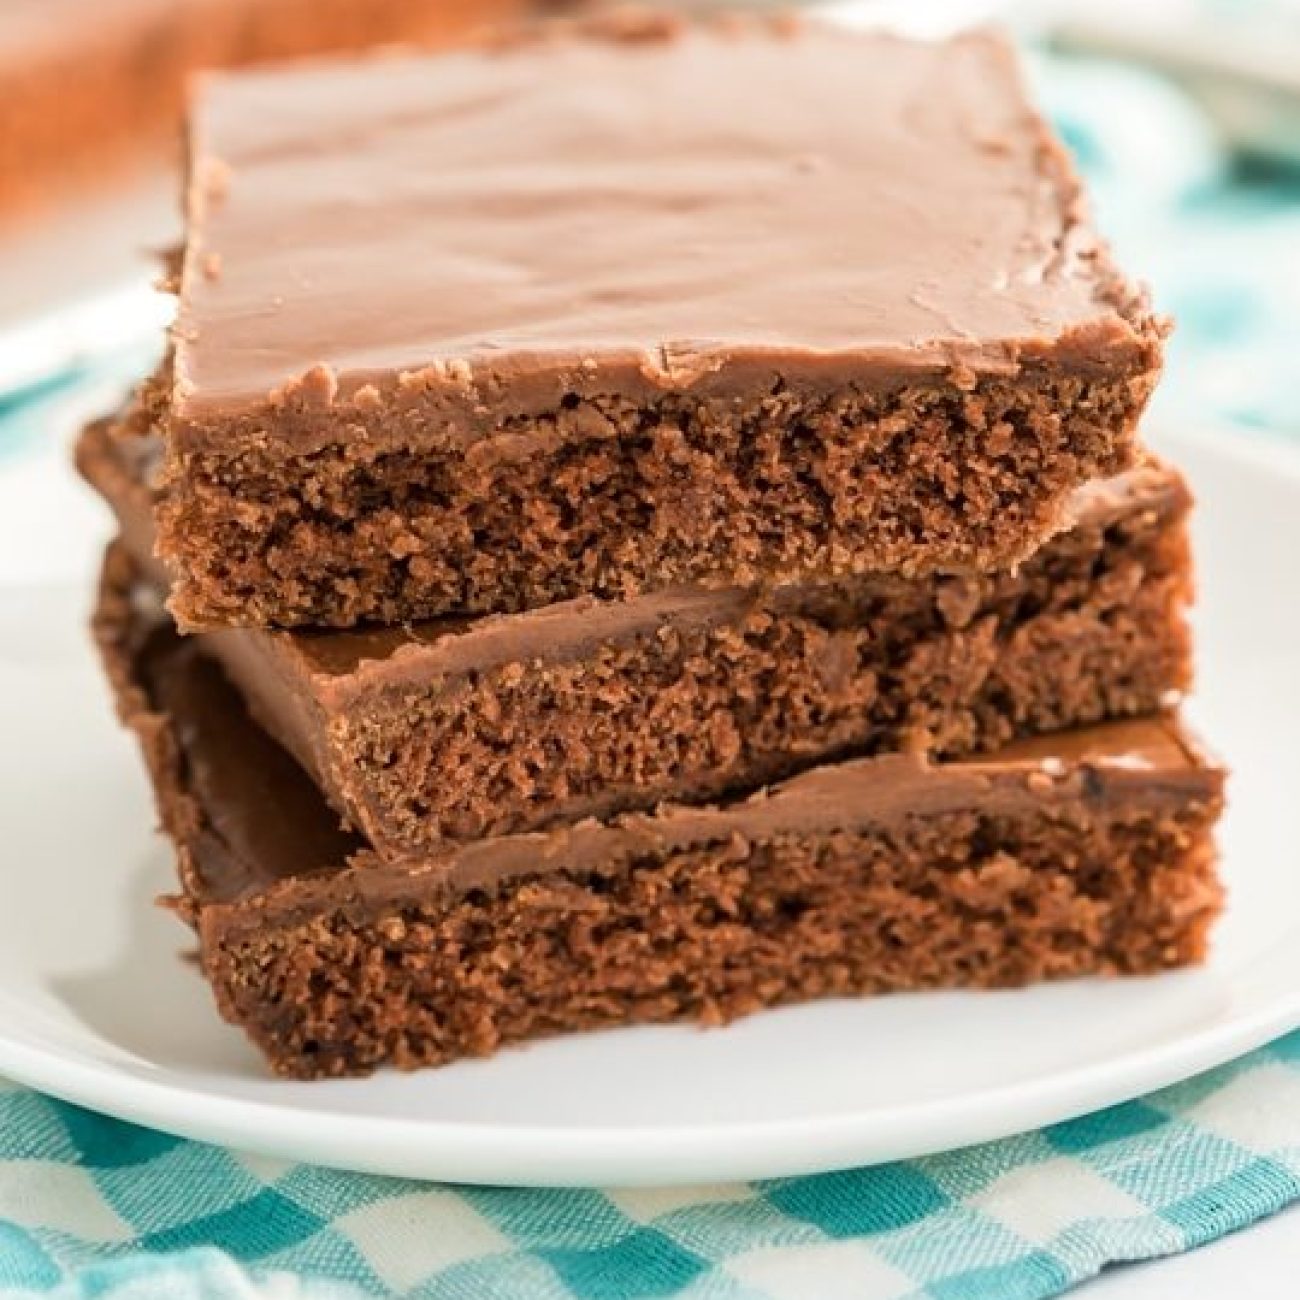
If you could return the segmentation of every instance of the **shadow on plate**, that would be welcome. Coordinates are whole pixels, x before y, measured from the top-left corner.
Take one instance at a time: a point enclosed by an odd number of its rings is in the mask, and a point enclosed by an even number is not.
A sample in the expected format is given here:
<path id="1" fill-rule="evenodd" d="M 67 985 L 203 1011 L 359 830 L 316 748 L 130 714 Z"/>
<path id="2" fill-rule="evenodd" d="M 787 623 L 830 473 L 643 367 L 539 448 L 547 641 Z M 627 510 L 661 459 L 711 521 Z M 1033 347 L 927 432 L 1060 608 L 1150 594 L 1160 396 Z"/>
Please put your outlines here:
<path id="1" fill-rule="evenodd" d="M 131 918 L 125 940 L 111 960 L 95 969 L 52 981 L 56 992 L 88 1028 L 118 1048 L 161 1068 L 183 1071 L 262 1076 L 266 1068 L 240 1031 L 223 1023 L 197 964 L 197 946 L 190 930 L 173 914 L 156 903 L 159 896 L 176 890 L 176 880 L 166 849 L 160 843 L 124 881 L 123 912 Z"/>

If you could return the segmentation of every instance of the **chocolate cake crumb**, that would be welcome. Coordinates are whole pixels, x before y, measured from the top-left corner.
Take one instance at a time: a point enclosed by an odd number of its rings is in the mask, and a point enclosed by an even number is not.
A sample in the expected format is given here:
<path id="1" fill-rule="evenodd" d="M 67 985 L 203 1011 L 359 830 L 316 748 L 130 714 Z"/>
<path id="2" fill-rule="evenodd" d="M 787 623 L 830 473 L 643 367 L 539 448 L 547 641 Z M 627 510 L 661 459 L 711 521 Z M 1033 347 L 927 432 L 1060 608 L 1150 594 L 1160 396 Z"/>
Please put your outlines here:
<path id="1" fill-rule="evenodd" d="M 1072 163 L 1028 100 L 1008 44 L 986 32 L 931 44 L 807 23 L 788 33 L 748 18 L 726 27 L 674 20 L 643 41 L 602 22 L 567 24 L 540 38 L 426 59 L 398 57 L 210 79 L 194 103 L 190 147 L 195 195 L 211 157 L 230 168 L 221 205 L 192 204 L 173 355 L 155 388 L 166 450 L 157 544 L 176 575 L 171 607 L 186 631 L 222 626 L 337 627 L 536 608 L 583 595 L 624 600 L 667 585 L 761 585 L 880 572 L 996 571 L 1022 561 L 1055 530 L 1072 490 L 1134 463 L 1136 425 L 1159 371 L 1166 324 L 1118 269 L 1091 225 Z M 221 276 L 203 274 L 210 255 L 221 256 Z"/>
<path id="2" fill-rule="evenodd" d="M 1186 523 L 1190 497 L 1176 473 L 1154 463 L 1075 494 L 1071 525 L 1015 572 L 907 579 L 878 577 L 800 584 L 772 591 L 677 589 L 622 603 L 582 600 L 520 615 L 326 633 L 230 629 L 196 635 L 197 644 L 223 664 L 260 722 L 306 766 L 336 808 L 380 849 L 391 853 L 653 806 L 663 800 L 705 801 L 769 782 L 829 759 L 916 749 L 950 757 L 997 747 L 1018 736 L 1154 711 L 1190 682 L 1190 649 L 1184 609 L 1192 594 Z M 120 438 L 105 421 L 87 429 L 78 454 L 83 473 L 110 500 L 137 561 L 147 565 L 153 549 L 147 469 L 137 455 L 149 445 Z"/>
<path id="3" fill-rule="evenodd" d="M 490 1053 L 511 1042 L 573 1030 L 686 1019 L 714 1025 L 758 1009 L 812 998 L 938 987 L 994 988 L 1054 977 L 1150 973 L 1200 960 L 1221 898 L 1210 835 L 1222 802 L 1222 775 L 1163 717 L 1115 724 L 1022 743 L 989 758 L 934 765 L 912 755 L 819 768 L 760 797 L 715 809 L 671 809 L 539 835 L 506 837 L 423 858 L 389 862 L 340 825 L 304 772 L 252 722 L 218 668 L 160 619 L 124 550 L 109 554 L 95 628 L 123 716 L 143 740 L 165 828 L 177 845 L 184 913 L 199 932 L 202 966 L 225 1017 L 246 1030 L 278 1073 L 306 1079 L 365 1073 L 384 1063 L 409 1068 Z"/>

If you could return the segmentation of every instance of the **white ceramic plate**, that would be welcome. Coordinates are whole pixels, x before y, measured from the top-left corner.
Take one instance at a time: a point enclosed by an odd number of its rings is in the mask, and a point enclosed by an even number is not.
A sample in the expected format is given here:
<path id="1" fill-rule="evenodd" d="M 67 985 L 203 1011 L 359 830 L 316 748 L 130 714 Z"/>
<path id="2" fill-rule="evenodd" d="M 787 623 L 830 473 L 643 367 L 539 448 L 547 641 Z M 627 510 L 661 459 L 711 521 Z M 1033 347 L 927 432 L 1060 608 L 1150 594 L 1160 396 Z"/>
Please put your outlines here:
<path id="1" fill-rule="evenodd" d="M 168 851 L 152 834 L 153 812 L 134 744 L 115 725 L 85 638 L 85 587 L 0 594 L 0 788 L 5 824 L 3 904 L 0 908 L 0 1072 L 93 1108 L 197 1138 L 338 1166 L 450 1180 L 529 1184 L 653 1184 L 781 1175 L 895 1158 L 981 1141 L 1104 1106 L 1204 1069 L 1300 1024 L 1300 460 L 1223 435 L 1169 443 L 1199 492 L 1202 683 L 1195 720 L 1236 769 L 1222 840 L 1231 901 L 1208 968 L 1140 982 L 1083 982 L 1011 993 L 922 995 L 817 1005 L 761 1015 L 725 1030 L 635 1029 L 550 1041 L 437 1071 L 312 1085 L 271 1080 L 239 1033 L 220 1022 L 194 966 L 182 960 L 189 934 L 149 900 L 170 885 Z"/>

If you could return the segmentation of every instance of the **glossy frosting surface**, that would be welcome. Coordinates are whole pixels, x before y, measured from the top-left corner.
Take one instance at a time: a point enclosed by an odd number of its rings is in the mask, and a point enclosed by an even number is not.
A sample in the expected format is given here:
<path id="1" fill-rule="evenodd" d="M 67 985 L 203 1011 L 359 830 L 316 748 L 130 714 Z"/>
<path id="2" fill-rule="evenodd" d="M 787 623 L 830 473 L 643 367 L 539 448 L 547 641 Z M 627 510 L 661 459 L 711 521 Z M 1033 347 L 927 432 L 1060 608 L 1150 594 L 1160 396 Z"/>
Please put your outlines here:
<path id="1" fill-rule="evenodd" d="M 1010 50 L 998 36 L 980 32 L 939 44 L 759 20 L 702 27 L 660 22 L 618 37 L 580 27 L 436 57 L 395 56 L 217 76 L 203 84 L 193 121 L 190 229 L 177 334 L 175 413 L 181 420 L 236 410 L 313 374 L 310 386 L 330 399 L 419 370 L 481 393 L 537 374 L 619 367 L 663 388 L 685 388 L 739 359 L 799 366 L 1011 365 L 1026 350 L 1061 347 L 1082 357 L 1131 336 L 1131 327 L 1109 302 L 1070 168 L 1026 99 Z"/>

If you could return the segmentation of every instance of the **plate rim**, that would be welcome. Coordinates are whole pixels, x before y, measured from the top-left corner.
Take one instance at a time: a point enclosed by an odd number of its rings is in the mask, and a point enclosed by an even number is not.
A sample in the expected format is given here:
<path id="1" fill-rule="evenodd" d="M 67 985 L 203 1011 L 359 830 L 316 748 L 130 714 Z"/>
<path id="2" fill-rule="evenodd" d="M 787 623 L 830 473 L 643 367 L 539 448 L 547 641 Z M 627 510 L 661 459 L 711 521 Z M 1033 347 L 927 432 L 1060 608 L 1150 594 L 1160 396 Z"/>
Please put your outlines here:
<path id="1" fill-rule="evenodd" d="M 1300 980 L 1244 1013 L 1226 1010 L 1207 1026 L 1120 1056 L 976 1091 L 883 1109 L 732 1122 L 646 1126 L 504 1125 L 478 1120 L 444 1120 L 373 1114 L 333 1115 L 144 1076 L 136 1070 L 18 1037 L 0 1022 L 0 1072 L 10 1080 L 70 1103 L 184 1138 L 361 1173 L 465 1183 L 536 1187 L 626 1187 L 725 1182 L 810 1174 L 931 1154 L 1003 1138 L 1124 1102 L 1213 1068 L 1300 1027 Z M 1172 432 L 1168 416 L 1147 433 L 1161 452 L 1191 444 L 1268 474 L 1281 474 L 1300 490 L 1300 449 L 1256 431 L 1197 426 Z"/>
<path id="2" fill-rule="evenodd" d="M 0 1071 L 11 1080 L 75 1105 L 190 1140 L 352 1172 L 429 1181 L 525 1187 L 651 1187 L 803 1176 L 930 1155 L 1006 1138 L 1123 1103 L 1227 1063 L 1300 1027 L 1300 985 L 1270 1005 L 1148 1049 L 1028 1081 L 882 1111 L 733 1123 L 644 1127 L 504 1126 L 477 1121 L 442 1121 L 378 1115 L 332 1116 L 255 1099 L 230 1097 L 157 1080 L 32 1044 L 15 1043 L 0 1030 Z"/>

